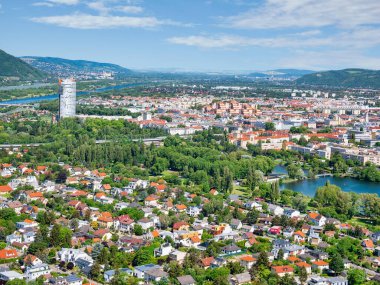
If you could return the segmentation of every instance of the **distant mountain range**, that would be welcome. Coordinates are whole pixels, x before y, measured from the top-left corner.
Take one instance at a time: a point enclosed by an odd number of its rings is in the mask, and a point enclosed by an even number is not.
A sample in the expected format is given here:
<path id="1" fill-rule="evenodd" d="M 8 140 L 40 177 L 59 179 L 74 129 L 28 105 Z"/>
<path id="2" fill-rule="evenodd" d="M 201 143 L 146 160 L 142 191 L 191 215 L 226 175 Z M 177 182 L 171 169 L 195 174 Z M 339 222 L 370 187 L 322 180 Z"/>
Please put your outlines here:
<path id="1" fill-rule="evenodd" d="M 312 85 L 319 86 L 333 87 L 356 88 L 380 88 L 380 70 L 356 69 L 345 69 L 343 70 L 336 70 L 320 72 L 315 73 L 302 76 L 302 77 L 296 80 L 297 85 L 298 84 Z"/>
<path id="2" fill-rule="evenodd" d="M 73 76 L 81 74 L 100 73 L 104 72 L 116 74 L 121 75 L 127 75 L 133 72 L 129 69 L 125 68 L 115 64 L 107 63 L 102 63 L 90 61 L 82 60 L 72 60 L 60 58 L 52 57 L 43 57 L 29 56 L 25 56 L 20 58 L 35 68 L 36 68 L 47 73 L 60 76 Z"/>
<path id="3" fill-rule="evenodd" d="M 274 70 L 264 71 L 254 72 L 247 75 L 250 77 L 260 78 L 264 79 L 266 78 L 287 79 L 295 79 L 308 74 L 314 73 L 316 71 L 309 70 L 289 69 L 276 69 Z"/>
<path id="4" fill-rule="evenodd" d="M 0 82 L 5 81 L 37 81 L 46 79 L 49 75 L 44 72 L 39 70 L 31 66 L 22 60 L 7 53 L 0 49 Z"/>

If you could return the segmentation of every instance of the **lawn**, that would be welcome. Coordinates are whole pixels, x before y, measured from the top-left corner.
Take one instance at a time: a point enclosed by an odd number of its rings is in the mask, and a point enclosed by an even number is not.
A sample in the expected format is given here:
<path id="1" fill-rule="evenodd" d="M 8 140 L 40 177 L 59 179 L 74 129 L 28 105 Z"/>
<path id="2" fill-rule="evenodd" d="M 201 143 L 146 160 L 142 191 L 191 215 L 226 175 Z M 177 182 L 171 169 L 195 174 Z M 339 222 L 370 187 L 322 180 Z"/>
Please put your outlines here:
<path id="1" fill-rule="evenodd" d="M 241 186 L 237 186 L 235 184 L 231 193 L 232 194 L 241 196 L 249 198 L 251 196 L 246 187 Z"/>
<path id="2" fill-rule="evenodd" d="M 377 226 L 373 225 L 373 220 L 359 217 L 353 217 L 353 218 L 347 221 L 347 223 L 348 223 L 355 226 L 357 225 L 364 228 L 368 228 L 370 230 L 376 232 L 376 231 L 380 231 L 380 225 Z"/>

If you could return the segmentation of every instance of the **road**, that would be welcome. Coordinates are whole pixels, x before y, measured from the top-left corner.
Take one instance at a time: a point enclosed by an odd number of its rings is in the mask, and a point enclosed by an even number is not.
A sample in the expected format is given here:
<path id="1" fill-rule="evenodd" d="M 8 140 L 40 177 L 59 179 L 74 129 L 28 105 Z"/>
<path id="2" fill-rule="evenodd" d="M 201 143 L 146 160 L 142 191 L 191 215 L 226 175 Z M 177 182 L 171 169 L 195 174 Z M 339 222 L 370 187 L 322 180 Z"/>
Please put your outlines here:
<path id="1" fill-rule="evenodd" d="M 352 263 L 349 263 L 350 268 L 359 269 L 359 270 L 363 270 L 365 271 L 367 275 L 372 277 L 377 275 L 378 273 L 372 270 L 364 268 L 365 267 L 358 266 Z"/>

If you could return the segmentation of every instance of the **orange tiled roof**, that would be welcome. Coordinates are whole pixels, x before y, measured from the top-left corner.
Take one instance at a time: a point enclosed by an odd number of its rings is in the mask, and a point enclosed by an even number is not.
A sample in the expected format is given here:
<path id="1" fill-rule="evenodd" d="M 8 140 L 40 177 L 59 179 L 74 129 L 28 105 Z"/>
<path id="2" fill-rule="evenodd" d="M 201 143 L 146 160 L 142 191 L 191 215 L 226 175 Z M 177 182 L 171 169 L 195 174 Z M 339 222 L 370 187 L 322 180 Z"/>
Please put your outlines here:
<path id="1" fill-rule="evenodd" d="M 249 255 L 247 255 L 242 257 L 241 256 L 240 260 L 248 262 L 252 262 L 256 261 L 256 258 L 253 257 Z"/>
<path id="2" fill-rule="evenodd" d="M 18 256 L 17 251 L 14 249 L 4 249 L 0 250 L 0 259 L 4 259 L 17 258 Z"/>
<path id="3" fill-rule="evenodd" d="M 13 189 L 8 185 L 1 185 L 0 188 L 0 193 L 4 193 L 11 192 Z"/>
<path id="4" fill-rule="evenodd" d="M 322 260 L 318 260 L 313 262 L 312 263 L 318 266 L 327 266 L 328 264 L 328 263 Z"/>
<path id="5" fill-rule="evenodd" d="M 293 267 L 288 265 L 283 265 L 285 266 L 272 266 L 272 268 L 277 274 L 284 273 L 293 272 L 294 270 L 294 268 Z"/>
<path id="6" fill-rule="evenodd" d="M 305 262 L 302 261 L 295 264 L 299 267 L 311 267 L 311 265 Z"/>

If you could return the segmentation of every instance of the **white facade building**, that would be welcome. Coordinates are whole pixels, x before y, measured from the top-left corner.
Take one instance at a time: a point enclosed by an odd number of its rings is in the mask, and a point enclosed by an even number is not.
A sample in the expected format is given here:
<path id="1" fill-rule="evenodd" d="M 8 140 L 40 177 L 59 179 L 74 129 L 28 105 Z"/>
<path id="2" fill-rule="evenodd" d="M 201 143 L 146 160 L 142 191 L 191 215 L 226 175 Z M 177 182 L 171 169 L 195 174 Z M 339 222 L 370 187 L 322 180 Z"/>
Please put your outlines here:
<path id="1" fill-rule="evenodd" d="M 59 80 L 59 117 L 60 119 L 70 117 L 74 117 L 76 113 L 76 81 L 73 78 L 69 79 Z"/>

